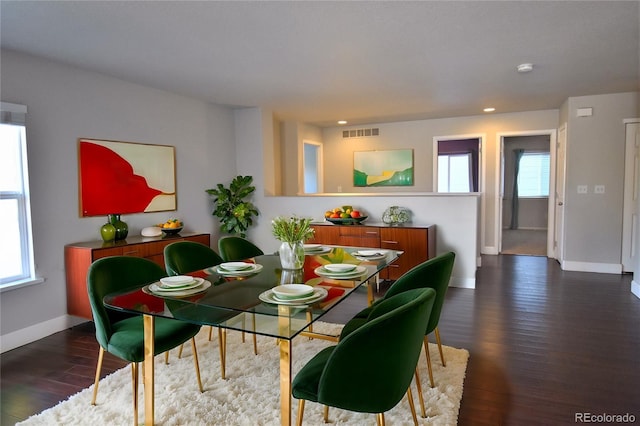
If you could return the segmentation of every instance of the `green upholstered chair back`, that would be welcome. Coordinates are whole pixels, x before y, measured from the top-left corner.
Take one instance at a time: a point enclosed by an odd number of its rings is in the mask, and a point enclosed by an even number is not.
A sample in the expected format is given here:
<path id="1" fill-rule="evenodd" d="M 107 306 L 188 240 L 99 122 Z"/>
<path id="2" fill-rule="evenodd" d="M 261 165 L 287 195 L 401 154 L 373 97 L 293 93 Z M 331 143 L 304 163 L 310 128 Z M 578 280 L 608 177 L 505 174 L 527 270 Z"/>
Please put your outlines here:
<path id="1" fill-rule="evenodd" d="M 408 290 L 418 288 L 433 288 L 436 292 L 436 296 L 425 334 L 429 334 L 437 327 L 454 265 L 455 257 L 455 252 L 447 252 L 426 261 L 416 266 L 404 274 L 391 285 L 384 297 L 385 299 Z"/>
<path id="2" fill-rule="evenodd" d="M 226 236 L 219 239 L 218 244 L 218 250 L 221 256 L 226 262 L 233 261 L 238 261 L 251 258 L 257 256 L 265 254 L 261 249 L 249 241 L 243 238 L 234 236 Z"/>
<path id="3" fill-rule="evenodd" d="M 327 361 L 318 386 L 318 402 L 335 407 L 361 412 L 382 413 L 394 407 L 402 398 L 410 384 L 418 361 L 424 336 L 424 325 L 429 317 L 436 294 L 432 289 L 416 289 L 404 292 L 381 302 L 374 308 L 366 324 L 351 333 L 338 343 Z"/>
<path id="4" fill-rule="evenodd" d="M 201 243 L 189 241 L 179 241 L 168 245 L 164 249 L 165 267 L 167 275 L 179 275 L 204 269 L 222 263 L 223 259 L 211 248 Z"/>
<path id="5" fill-rule="evenodd" d="M 166 273 L 162 267 L 147 259 L 127 256 L 116 256 L 98 259 L 90 265 L 87 281 L 88 295 L 96 330 L 96 337 L 102 348 L 107 348 L 112 332 L 111 325 L 123 319 L 134 316 L 106 308 L 103 303 L 103 299 L 107 294 L 141 287 L 166 276 Z"/>

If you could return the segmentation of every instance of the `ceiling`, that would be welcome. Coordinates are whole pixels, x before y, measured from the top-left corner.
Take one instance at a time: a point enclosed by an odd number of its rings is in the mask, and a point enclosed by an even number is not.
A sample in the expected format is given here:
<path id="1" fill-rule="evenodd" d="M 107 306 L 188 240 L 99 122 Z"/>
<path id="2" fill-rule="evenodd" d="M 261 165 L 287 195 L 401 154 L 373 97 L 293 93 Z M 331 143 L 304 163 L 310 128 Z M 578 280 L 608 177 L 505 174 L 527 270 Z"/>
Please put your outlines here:
<path id="1" fill-rule="evenodd" d="M 565 99 L 575 96 L 632 91 L 639 89 L 639 2 L 540 1 L 355 1 L 230 2 L 204 1 L 1 1 L 0 6 L 0 39 L 2 48 L 25 52 L 144 85 L 175 92 L 217 104 L 239 107 L 257 106 L 273 110 L 276 117 L 333 127 L 340 118 L 355 124 L 475 115 L 490 105 L 499 113 L 559 108 Z M 517 74 L 516 65 L 527 62 L 535 64 L 531 73 Z"/>

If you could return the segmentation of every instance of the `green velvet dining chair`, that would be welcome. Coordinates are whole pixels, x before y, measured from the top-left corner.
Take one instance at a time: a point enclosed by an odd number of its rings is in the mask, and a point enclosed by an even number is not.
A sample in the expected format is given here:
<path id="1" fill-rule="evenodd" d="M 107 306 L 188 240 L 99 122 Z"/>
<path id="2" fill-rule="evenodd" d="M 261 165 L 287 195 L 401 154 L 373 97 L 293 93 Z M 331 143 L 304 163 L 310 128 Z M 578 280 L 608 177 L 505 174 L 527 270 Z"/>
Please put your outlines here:
<path id="1" fill-rule="evenodd" d="M 165 268 L 168 275 L 184 275 L 196 271 L 200 271 L 210 267 L 218 265 L 224 262 L 223 258 L 218 255 L 215 251 L 208 246 L 197 242 L 189 241 L 177 241 L 164 247 Z M 218 327 L 219 346 L 221 375 L 222 379 L 226 379 L 226 329 Z M 257 354 L 257 343 L 256 336 L 254 333 L 253 337 L 254 349 L 254 353 Z M 209 340 L 211 340 L 211 332 L 212 328 L 210 328 L 209 335 Z M 244 332 L 242 336 L 244 342 Z"/>
<path id="2" fill-rule="evenodd" d="M 204 244 L 192 241 L 178 241 L 167 245 L 164 249 L 164 256 L 166 273 L 171 276 L 176 275 L 181 275 L 196 271 L 200 271 L 210 267 L 218 265 L 225 261 L 215 251 L 208 246 Z"/>
<path id="3" fill-rule="evenodd" d="M 386 299 L 372 308 L 365 323 L 341 339 L 336 345 L 323 349 L 301 368 L 292 382 L 292 395 L 299 400 L 297 426 L 302 424 L 305 401 L 312 401 L 329 406 L 357 412 L 377 414 L 378 425 L 384 425 L 384 413 L 397 405 L 405 393 L 408 399 L 414 423 L 418 425 L 410 385 L 419 359 L 424 333 L 424 324 L 428 321 L 436 294 L 434 289 L 413 289 Z M 325 422 L 327 418 L 328 410 L 325 410 Z"/>
<path id="4" fill-rule="evenodd" d="M 87 289 L 96 331 L 96 338 L 100 346 L 93 393 L 91 404 L 96 404 L 101 368 L 105 351 L 127 361 L 131 362 L 133 391 L 134 425 L 137 425 L 138 400 L 138 364 L 144 361 L 144 329 L 142 316 L 108 309 L 103 305 L 103 298 L 110 293 L 140 288 L 167 275 L 162 267 L 147 259 L 127 256 L 114 256 L 99 259 L 92 263 L 88 272 Z M 200 375 L 195 337 L 202 326 L 177 320 L 164 318 L 156 318 L 154 340 L 155 355 L 168 351 L 191 339 L 194 361 L 199 390 L 203 391 Z"/>
<path id="5" fill-rule="evenodd" d="M 447 252 L 421 263 L 405 273 L 390 286 L 383 298 L 378 300 L 371 306 L 357 313 L 345 326 L 342 331 L 342 336 L 346 335 L 366 322 L 367 317 L 375 305 L 389 298 L 406 291 L 417 288 L 433 288 L 436 292 L 436 298 L 429 319 L 426 323 L 426 328 L 424 336 L 424 343 L 425 355 L 431 387 L 435 387 L 428 341 L 428 334 L 434 332 L 442 364 L 446 368 L 446 362 L 444 358 L 438 324 L 455 261 L 455 252 Z M 416 379 L 421 407 L 422 416 L 425 416 L 424 400 L 418 370 L 416 370 Z"/>
<path id="6" fill-rule="evenodd" d="M 257 256 L 263 255 L 264 253 L 260 248 L 251 242 L 241 237 L 235 236 L 224 236 L 219 239 L 218 244 L 218 251 L 225 262 L 245 260 Z"/>

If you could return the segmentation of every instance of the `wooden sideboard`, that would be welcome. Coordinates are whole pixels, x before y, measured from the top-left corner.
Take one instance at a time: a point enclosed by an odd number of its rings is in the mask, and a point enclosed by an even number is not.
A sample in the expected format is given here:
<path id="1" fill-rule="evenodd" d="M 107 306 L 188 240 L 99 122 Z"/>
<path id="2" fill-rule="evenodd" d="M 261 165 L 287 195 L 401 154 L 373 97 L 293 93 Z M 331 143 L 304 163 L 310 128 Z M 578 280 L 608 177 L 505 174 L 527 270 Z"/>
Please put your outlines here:
<path id="1" fill-rule="evenodd" d="M 210 234 L 194 233 L 186 233 L 180 235 L 160 237 L 149 237 L 133 236 L 121 241 L 105 243 L 101 241 L 80 242 L 65 245 L 64 253 L 65 257 L 66 286 L 67 294 L 67 310 L 68 314 L 92 320 L 92 315 L 87 293 L 87 275 L 89 266 L 97 259 L 110 256 L 130 256 L 148 258 L 164 268 L 164 257 L 163 252 L 165 246 L 177 241 L 194 241 L 210 246 Z"/>
<path id="2" fill-rule="evenodd" d="M 410 226 L 366 225 L 338 225 L 326 223 L 328 224 L 312 224 L 315 231 L 314 239 L 307 241 L 310 243 L 391 249 L 404 251 L 403 255 L 380 274 L 381 278 L 392 280 L 396 279 L 413 267 L 436 256 L 436 225 L 422 226 Z"/>

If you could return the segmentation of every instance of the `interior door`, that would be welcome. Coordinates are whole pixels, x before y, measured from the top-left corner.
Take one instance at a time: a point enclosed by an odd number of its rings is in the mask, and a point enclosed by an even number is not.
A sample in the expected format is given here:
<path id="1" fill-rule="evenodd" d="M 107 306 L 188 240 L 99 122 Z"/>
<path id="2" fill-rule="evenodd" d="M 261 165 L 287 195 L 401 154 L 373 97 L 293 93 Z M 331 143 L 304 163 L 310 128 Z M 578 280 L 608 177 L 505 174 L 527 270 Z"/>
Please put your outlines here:
<path id="1" fill-rule="evenodd" d="M 554 252 L 554 257 L 562 264 L 564 257 L 563 247 L 564 237 L 564 213 L 565 191 L 565 178 L 566 164 L 565 155 L 566 149 L 567 129 L 566 122 L 558 129 L 558 136 L 556 146 L 556 170 L 555 203 L 555 213 Z"/>
<path id="2" fill-rule="evenodd" d="M 635 272 L 635 263 L 634 259 L 636 251 L 634 235 L 636 235 L 638 224 L 638 182 L 640 171 L 640 122 L 626 122 L 625 169 L 623 213 L 622 252 L 621 264 L 624 272 Z"/>

